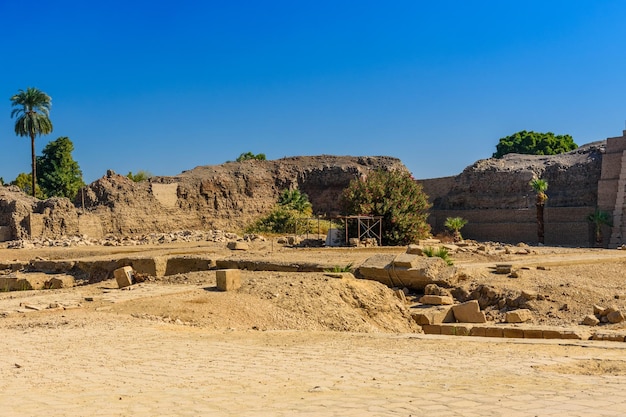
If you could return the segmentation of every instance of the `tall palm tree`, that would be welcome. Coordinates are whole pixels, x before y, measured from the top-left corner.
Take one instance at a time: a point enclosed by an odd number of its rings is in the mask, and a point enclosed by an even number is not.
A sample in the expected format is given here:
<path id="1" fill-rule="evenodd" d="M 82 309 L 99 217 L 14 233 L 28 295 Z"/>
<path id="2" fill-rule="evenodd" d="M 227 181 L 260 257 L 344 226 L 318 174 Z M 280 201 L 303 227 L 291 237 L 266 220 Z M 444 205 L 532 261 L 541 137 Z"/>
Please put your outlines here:
<path id="1" fill-rule="evenodd" d="M 21 90 L 10 99 L 13 107 L 19 107 L 12 110 L 11 117 L 17 117 L 15 124 L 15 133 L 19 136 L 29 136 L 31 140 L 32 172 L 32 195 L 35 196 L 36 184 L 36 167 L 35 144 L 35 137 L 39 135 L 52 133 L 53 128 L 52 123 L 49 118 L 49 113 L 51 105 L 51 98 L 45 93 L 35 88 L 29 87 L 25 90 Z"/>
<path id="2" fill-rule="evenodd" d="M 529 184 L 532 188 L 536 194 L 537 223 L 538 229 L 538 242 L 542 244 L 544 243 L 544 209 L 545 203 L 548 198 L 546 192 L 548 188 L 548 182 L 542 179 L 534 178 L 536 179 L 531 180 Z"/>

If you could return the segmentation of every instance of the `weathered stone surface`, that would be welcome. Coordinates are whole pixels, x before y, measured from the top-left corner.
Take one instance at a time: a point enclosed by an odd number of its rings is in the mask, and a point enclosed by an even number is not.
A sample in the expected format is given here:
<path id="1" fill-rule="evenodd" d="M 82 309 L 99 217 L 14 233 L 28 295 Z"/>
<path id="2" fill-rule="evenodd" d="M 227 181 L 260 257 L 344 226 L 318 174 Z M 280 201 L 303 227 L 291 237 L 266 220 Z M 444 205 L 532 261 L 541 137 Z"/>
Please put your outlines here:
<path id="1" fill-rule="evenodd" d="M 368 258 L 358 269 L 358 275 L 363 278 L 375 280 L 391 287 L 405 287 L 418 290 L 423 290 L 425 286 L 431 283 L 442 284 L 450 286 L 455 282 L 456 278 L 454 273 L 455 269 L 448 266 L 441 258 L 433 257 L 432 258 L 415 256 L 415 261 L 416 267 L 409 268 L 403 267 L 396 267 L 393 262 L 396 257 L 395 255 L 378 254 Z"/>
<path id="2" fill-rule="evenodd" d="M 419 300 L 420 303 L 430 305 L 452 305 L 454 301 L 451 297 L 447 296 L 433 295 L 423 295 Z"/>
<path id="3" fill-rule="evenodd" d="M 227 243 L 227 248 L 231 250 L 233 250 L 246 251 L 250 249 L 249 245 L 245 242 L 236 241 L 232 241 Z"/>
<path id="4" fill-rule="evenodd" d="M 593 308 L 593 312 L 595 315 L 604 316 L 607 314 L 606 308 L 598 305 L 594 305 Z"/>
<path id="5" fill-rule="evenodd" d="M 624 314 L 620 311 L 613 311 L 609 313 L 606 316 L 609 322 L 614 324 L 623 322 L 625 319 Z"/>
<path id="6" fill-rule="evenodd" d="M 462 323 L 452 323 L 448 324 L 440 324 L 440 334 L 442 335 L 465 336 L 469 336 L 471 332 L 472 326 L 468 324 Z"/>
<path id="7" fill-rule="evenodd" d="M 518 309 L 516 310 L 510 311 L 505 314 L 505 321 L 508 323 L 522 323 L 530 321 L 534 318 L 530 310 L 526 309 Z"/>
<path id="8" fill-rule="evenodd" d="M 411 308 L 411 316 L 420 325 L 427 325 L 446 323 L 453 323 L 455 320 L 454 316 L 452 312 L 452 307 L 448 305 L 449 306 L 415 306 Z"/>
<path id="9" fill-rule="evenodd" d="M 217 288 L 222 291 L 231 291 L 239 289 L 241 287 L 240 274 L 240 270 L 236 269 L 226 269 L 222 270 L 216 270 L 216 278 Z"/>
<path id="10" fill-rule="evenodd" d="M 404 253 L 396 256 L 392 262 L 394 268 L 414 268 L 418 266 L 420 257 L 419 255 Z"/>
<path id="11" fill-rule="evenodd" d="M 131 285 L 134 283 L 133 268 L 130 266 L 125 266 L 112 271 L 115 278 L 119 288 L 123 288 Z"/>
<path id="12" fill-rule="evenodd" d="M 583 325 L 591 326 L 595 326 L 599 324 L 600 322 L 600 320 L 596 317 L 593 315 L 586 315 L 582 322 Z"/>
<path id="13" fill-rule="evenodd" d="M 422 256 L 423 254 L 423 247 L 413 244 L 409 244 L 411 245 L 408 245 L 406 253 L 409 254 L 417 255 Z"/>
<path id="14" fill-rule="evenodd" d="M 69 288 L 75 286 L 75 281 L 73 276 L 67 275 L 58 275 L 47 280 L 44 284 L 44 288 L 48 289 L 52 289 Z"/>
<path id="15" fill-rule="evenodd" d="M 429 284 L 425 286 L 424 290 L 424 294 L 427 295 L 436 295 L 443 296 L 452 297 L 451 293 L 448 289 L 437 286 L 439 285 L 433 284 Z"/>
<path id="16" fill-rule="evenodd" d="M 475 299 L 467 302 L 459 304 L 453 306 L 453 311 L 455 318 L 458 322 L 469 323 L 486 323 L 486 318 L 484 312 L 480 311 L 479 303 Z"/>
<path id="17" fill-rule="evenodd" d="M 512 269 L 512 265 L 510 264 L 496 264 L 496 271 L 495 269 L 496 274 L 510 274 Z"/>

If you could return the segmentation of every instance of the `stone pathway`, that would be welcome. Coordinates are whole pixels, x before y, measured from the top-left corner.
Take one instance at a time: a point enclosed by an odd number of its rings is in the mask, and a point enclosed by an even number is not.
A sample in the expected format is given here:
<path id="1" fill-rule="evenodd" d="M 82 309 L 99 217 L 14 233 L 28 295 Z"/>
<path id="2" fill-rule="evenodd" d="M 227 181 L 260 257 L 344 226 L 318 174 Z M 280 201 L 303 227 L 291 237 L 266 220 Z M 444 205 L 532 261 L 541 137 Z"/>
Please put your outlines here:
<path id="1" fill-rule="evenodd" d="M 626 416 L 626 351 L 623 343 L 598 342 L 517 340 L 419 335 L 359 334 L 296 332 L 218 332 L 185 326 L 169 325 L 93 312 L 87 317 L 68 311 L 64 322 L 56 326 L 23 326 L 0 319 L 1 342 L 0 369 L 0 415 L 5 416 L 158 416 L 514 416 Z M 592 372 L 588 375 L 561 373 L 548 370 L 561 365 L 576 365 L 590 360 L 613 361 L 615 369 L 606 373 Z"/>

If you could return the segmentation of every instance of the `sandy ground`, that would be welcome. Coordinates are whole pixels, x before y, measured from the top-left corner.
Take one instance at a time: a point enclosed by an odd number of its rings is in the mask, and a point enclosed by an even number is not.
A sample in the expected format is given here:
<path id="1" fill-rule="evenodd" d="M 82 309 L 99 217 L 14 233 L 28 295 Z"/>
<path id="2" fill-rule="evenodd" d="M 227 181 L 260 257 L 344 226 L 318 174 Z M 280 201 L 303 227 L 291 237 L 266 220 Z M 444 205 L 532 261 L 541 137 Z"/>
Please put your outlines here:
<path id="1" fill-rule="evenodd" d="M 0 311 L 20 311 L 0 316 L 1 343 L 0 370 L 0 414 L 10 416 L 84 416 L 88 415 L 143 416 L 166 415 L 265 416 L 419 416 L 626 415 L 626 343 L 608 342 L 538 341 L 422 335 L 406 314 L 407 308 L 389 289 L 373 281 L 329 277 L 321 273 L 302 274 L 242 271 L 242 289 L 226 293 L 215 291 L 215 272 L 208 271 L 151 279 L 128 290 L 117 289 L 113 280 L 61 290 L 0 293 Z M 544 295 L 534 311 L 536 323 L 573 325 L 592 312 L 593 304 L 613 304 L 625 310 L 623 282 L 626 253 L 618 251 L 535 247 L 529 255 L 463 254 L 455 256 L 456 265 L 468 272 L 467 286 L 489 284 L 503 293 L 529 289 Z M 337 265 L 358 264 L 375 252 L 402 252 L 402 248 L 324 250 L 278 248 L 266 242 L 246 253 L 233 254 L 219 245 L 170 245 L 166 247 L 21 250 L 0 250 L 0 261 L 35 258 L 60 259 L 121 256 L 130 253 L 197 253 L 290 261 L 303 260 Z M 503 260 L 525 268 L 521 279 L 492 274 L 492 265 Z M 68 307 L 35 311 L 23 307 L 52 304 Z M 623 325 L 603 325 L 609 330 L 621 330 Z"/>

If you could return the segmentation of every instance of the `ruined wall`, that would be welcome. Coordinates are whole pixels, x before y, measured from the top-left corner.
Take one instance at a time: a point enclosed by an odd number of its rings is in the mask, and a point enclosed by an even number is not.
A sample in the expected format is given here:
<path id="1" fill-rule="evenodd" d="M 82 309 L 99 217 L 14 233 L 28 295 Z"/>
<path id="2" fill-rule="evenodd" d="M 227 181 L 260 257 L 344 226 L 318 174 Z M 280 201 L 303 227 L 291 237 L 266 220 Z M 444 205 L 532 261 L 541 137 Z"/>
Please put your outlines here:
<path id="1" fill-rule="evenodd" d="M 545 244 L 588 245 L 590 241 L 588 215 L 595 210 L 598 200 L 598 183 L 600 179 L 605 142 L 596 142 L 581 147 L 574 151 L 562 155 L 542 156 L 510 154 L 501 159 L 482 159 L 466 169 L 459 176 L 420 181 L 433 204 L 429 221 L 434 233 L 444 232 L 445 218 L 459 216 L 469 220 L 463 231 L 464 238 L 509 242 L 537 242 L 535 196 L 528 183 L 534 178 L 542 178 L 548 181 L 548 199 L 545 211 Z"/>

